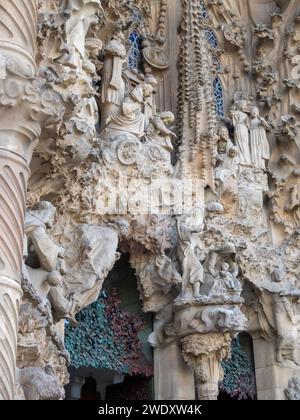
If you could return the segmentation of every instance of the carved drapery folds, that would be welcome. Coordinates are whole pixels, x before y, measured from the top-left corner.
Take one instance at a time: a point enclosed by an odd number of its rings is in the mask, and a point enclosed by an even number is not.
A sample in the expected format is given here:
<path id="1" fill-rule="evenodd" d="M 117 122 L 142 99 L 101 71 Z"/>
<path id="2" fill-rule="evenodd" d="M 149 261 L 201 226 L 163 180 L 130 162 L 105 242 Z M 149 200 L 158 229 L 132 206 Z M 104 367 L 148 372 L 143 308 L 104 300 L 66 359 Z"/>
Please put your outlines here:
<path id="1" fill-rule="evenodd" d="M 255 337 L 256 355 L 262 353 L 259 346 L 268 346 L 273 377 L 285 376 L 275 397 L 297 399 L 299 392 L 299 266 L 300 189 L 299 120 L 299 74 L 300 6 L 297 1 L 247 0 L 202 1 L 198 0 L 125 1 L 75 0 L 1 0 L 0 14 L 0 399 L 13 399 L 16 359 L 18 368 L 16 399 L 61 399 L 68 379 L 68 356 L 61 338 L 65 320 L 76 325 L 76 313 L 97 299 L 104 280 L 122 252 L 130 254 L 130 264 L 135 270 L 144 312 L 156 313 L 155 329 L 149 340 L 160 354 L 171 353 L 188 376 L 193 366 L 200 399 L 216 399 L 222 374 L 221 362 L 228 357 L 231 340 L 245 329 Z M 172 88 L 176 78 L 175 59 L 170 60 L 166 49 L 180 40 L 179 60 L 178 109 L 171 112 L 160 109 L 169 94 L 164 76 L 170 77 Z M 169 7 L 182 4 L 180 38 Z M 157 371 L 166 380 L 179 376 Z M 30 167 L 31 172 L 26 210 L 25 201 Z M 174 67 L 167 73 L 170 61 Z"/>

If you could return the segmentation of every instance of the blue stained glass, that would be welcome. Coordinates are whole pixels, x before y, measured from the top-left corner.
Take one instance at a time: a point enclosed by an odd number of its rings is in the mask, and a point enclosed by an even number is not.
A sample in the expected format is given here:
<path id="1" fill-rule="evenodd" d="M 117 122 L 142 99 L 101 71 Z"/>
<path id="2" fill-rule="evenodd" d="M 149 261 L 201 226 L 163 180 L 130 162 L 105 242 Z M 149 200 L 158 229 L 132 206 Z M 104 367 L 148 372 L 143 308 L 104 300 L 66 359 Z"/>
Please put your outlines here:
<path id="1" fill-rule="evenodd" d="M 137 30 L 133 30 L 130 34 L 129 37 L 129 41 L 131 45 L 130 49 L 128 53 L 128 67 L 131 69 L 135 69 L 133 68 L 140 70 L 142 66 L 142 39 Z"/>
<path id="2" fill-rule="evenodd" d="M 207 41 L 212 48 L 216 49 L 218 45 L 218 41 L 216 36 L 213 30 L 209 28 L 205 28 L 204 31 L 205 36 Z"/>
<path id="3" fill-rule="evenodd" d="M 215 106 L 217 115 L 221 117 L 224 117 L 225 114 L 224 109 L 224 96 L 222 84 L 219 78 L 220 77 L 216 77 L 213 82 L 215 101 Z"/>
<path id="4" fill-rule="evenodd" d="M 132 12 L 133 10 L 132 17 L 133 22 L 137 22 L 140 23 L 142 20 L 142 18 L 140 10 L 136 7 L 132 7 Z"/>
<path id="5" fill-rule="evenodd" d="M 204 20 L 208 19 L 209 16 L 208 13 L 204 0 L 200 0 L 200 11 L 201 19 Z"/>

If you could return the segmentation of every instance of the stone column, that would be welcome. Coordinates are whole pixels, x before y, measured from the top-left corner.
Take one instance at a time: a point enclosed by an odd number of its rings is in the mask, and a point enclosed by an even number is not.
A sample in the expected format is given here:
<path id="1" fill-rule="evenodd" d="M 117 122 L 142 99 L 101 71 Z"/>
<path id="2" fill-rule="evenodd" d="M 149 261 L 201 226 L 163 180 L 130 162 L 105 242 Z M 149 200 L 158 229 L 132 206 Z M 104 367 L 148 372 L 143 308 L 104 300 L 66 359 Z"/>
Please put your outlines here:
<path id="1" fill-rule="evenodd" d="M 286 391 L 289 386 L 289 381 L 294 378 L 300 378 L 300 367 L 291 361 L 286 361 L 280 364 L 276 361 L 276 339 L 270 340 L 266 340 L 258 335 L 253 336 L 253 342 L 257 391 L 257 396 L 258 400 L 287 400 Z"/>
<path id="2" fill-rule="evenodd" d="M 195 389 L 194 374 L 192 368 L 186 365 L 181 355 L 180 347 L 177 342 L 173 342 L 164 347 L 159 347 L 154 350 L 154 364 L 155 396 L 155 400 L 195 400 Z"/>
<path id="3" fill-rule="evenodd" d="M 194 370 L 199 400 L 217 400 L 219 393 L 219 383 L 223 378 L 223 371 L 221 365 L 222 360 L 228 359 L 231 343 L 231 337 L 229 333 L 209 333 L 207 334 L 195 334 L 184 337 L 181 341 L 183 358 Z"/>
<path id="4" fill-rule="evenodd" d="M 40 136 L 40 124 L 35 120 L 38 87 L 34 79 L 36 74 L 35 59 L 37 20 L 37 0 L 1 0 L 0 17 L 0 400 L 12 400 L 14 396 L 16 360 L 17 332 L 19 305 L 21 294 L 20 277 L 23 255 L 23 232 L 25 209 L 26 188 L 29 175 L 29 164 L 31 159 L 33 142 Z"/>

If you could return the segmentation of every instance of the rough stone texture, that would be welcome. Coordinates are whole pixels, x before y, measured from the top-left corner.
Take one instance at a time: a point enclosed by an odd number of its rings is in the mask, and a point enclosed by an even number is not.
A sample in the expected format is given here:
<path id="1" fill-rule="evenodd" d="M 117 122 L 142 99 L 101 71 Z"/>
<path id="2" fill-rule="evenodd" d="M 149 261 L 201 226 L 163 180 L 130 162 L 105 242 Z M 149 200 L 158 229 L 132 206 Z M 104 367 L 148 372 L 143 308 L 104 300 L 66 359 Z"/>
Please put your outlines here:
<path id="1" fill-rule="evenodd" d="M 299 248 L 300 230 L 299 78 L 300 0 L 225 0 L 221 2 L 201 0 L 133 0 L 129 2 L 90 0 L 2 0 L 0 13 L 0 399 L 63 399 L 63 387 L 68 381 L 68 356 L 63 343 L 64 319 L 76 324 L 76 313 L 97 299 L 105 279 L 122 252 L 130 253 L 130 263 L 135 270 L 144 312 L 156 313 L 155 328 L 149 339 L 155 350 L 156 398 L 182 399 L 195 397 L 192 367 L 196 379 L 199 398 L 217 399 L 218 382 L 222 377 L 221 362 L 228 357 L 231 341 L 242 330 L 253 336 L 258 399 L 296 399 L 299 393 L 300 361 Z"/>

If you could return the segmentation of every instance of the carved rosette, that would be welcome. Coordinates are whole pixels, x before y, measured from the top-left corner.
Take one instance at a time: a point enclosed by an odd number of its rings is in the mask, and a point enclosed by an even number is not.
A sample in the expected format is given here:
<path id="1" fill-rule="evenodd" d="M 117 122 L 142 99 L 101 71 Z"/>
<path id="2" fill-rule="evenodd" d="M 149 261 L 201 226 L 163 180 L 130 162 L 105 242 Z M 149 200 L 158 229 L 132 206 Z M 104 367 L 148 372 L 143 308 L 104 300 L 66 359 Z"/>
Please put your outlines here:
<path id="1" fill-rule="evenodd" d="M 36 71 L 35 60 L 35 53 L 37 22 L 37 0 L 2 0 L 0 11 L 0 158 L 0 298 L 0 400 L 14 399 L 16 356 L 18 314 L 21 294 L 20 277 L 23 254 L 23 245 L 26 187 L 29 174 L 29 164 L 32 153 L 32 145 L 40 133 L 40 123 L 36 120 L 37 107 L 40 103 L 37 99 L 38 88 L 34 80 Z"/>
<path id="2" fill-rule="evenodd" d="M 216 333 L 210 333 L 206 334 L 198 334 L 187 336 L 181 340 L 183 358 L 189 365 L 193 367 L 195 375 L 198 391 L 198 400 L 217 400 L 219 392 L 219 383 L 223 378 L 223 372 L 221 362 L 229 357 L 231 342 L 231 337 L 229 333 L 222 334 Z"/>

